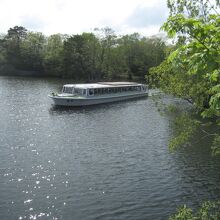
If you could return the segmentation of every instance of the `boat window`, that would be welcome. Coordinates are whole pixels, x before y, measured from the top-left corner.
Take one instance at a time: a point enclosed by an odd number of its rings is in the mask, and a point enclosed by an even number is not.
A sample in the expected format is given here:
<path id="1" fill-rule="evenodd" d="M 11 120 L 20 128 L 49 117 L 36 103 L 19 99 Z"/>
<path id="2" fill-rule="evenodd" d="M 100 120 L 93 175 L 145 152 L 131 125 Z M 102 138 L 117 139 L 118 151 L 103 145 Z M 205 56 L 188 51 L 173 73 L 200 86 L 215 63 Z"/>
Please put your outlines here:
<path id="1" fill-rule="evenodd" d="M 93 89 L 89 89 L 89 94 L 90 96 L 94 95 L 94 90 Z"/>
<path id="2" fill-rule="evenodd" d="M 63 93 L 65 93 L 72 94 L 73 90 L 73 87 L 64 87 L 63 89 Z"/>
<path id="3" fill-rule="evenodd" d="M 103 91 L 104 94 L 107 94 L 108 92 L 108 88 L 104 88 Z"/>
<path id="4" fill-rule="evenodd" d="M 97 91 L 98 89 L 98 94 L 101 95 L 102 93 L 102 88 L 98 88 Z"/>
<path id="5" fill-rule="evenodd" d="M 82 89 L 76 88 L 75 87 L 74 92 L 77 94 L 82 95 L 82 91 L 83 93 Z"/>

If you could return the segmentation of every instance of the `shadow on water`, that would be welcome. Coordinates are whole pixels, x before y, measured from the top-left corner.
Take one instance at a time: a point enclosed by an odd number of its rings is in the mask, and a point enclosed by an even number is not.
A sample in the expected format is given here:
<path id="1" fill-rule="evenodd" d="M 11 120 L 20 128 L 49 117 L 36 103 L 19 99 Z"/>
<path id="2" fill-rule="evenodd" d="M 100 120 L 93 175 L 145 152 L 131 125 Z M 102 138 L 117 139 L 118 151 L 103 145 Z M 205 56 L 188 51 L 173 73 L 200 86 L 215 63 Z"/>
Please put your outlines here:
<path id="1" fill-rule="evenodd" d="M 181 203 L 195 208 L 200 206 L 202 202 L 209 200 L 215 200 L 219 199 L 220 187 L 219 183 L 220 181 L 220 171 L 219 173 L 220 165 L 220 158 L 212 155 L 211 147 L 213 140 L 213 136 L 208 134 L 219 132 L 218 127 L 214 123 L 210 126 L 205 127 L 206 133 L 200 127 L 193 133 L 191 138 L 184 144 L 172 153 L 173 157 L 173 161 L 175 164 L 175 175 L 178 182 L 179 190 L 181 193 Z M 174 125 L 180 116 L 187 113 L 189 117 L 194 120 L 198 120 L 204 124 L 211 121 L 206 119 L 207 120 L 201 118 L 199 114 L 195 114 L 193 107 L 187 103 L 181 100 L 176 99 L 172 102 L 173 107 L 172 111 L 167 110 L 167 111 L 163 113 L 166 118 L 169 118 L 169 126 L 170 140 L 175 137 L 176 130 Z M 179 126 L 186 126 L 183 124 Z"/>

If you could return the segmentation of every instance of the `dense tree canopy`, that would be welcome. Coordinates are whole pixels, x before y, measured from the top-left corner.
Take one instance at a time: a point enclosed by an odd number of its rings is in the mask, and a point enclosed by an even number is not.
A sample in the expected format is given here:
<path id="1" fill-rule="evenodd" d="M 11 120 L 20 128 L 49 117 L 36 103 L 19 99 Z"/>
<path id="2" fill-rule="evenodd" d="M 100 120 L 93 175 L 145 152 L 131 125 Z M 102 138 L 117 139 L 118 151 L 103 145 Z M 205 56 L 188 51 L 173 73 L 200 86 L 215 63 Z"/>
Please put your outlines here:
<path id="1" fill-rule="evenodd" d="M 61 76 L 63 72 L 63 42 L 65 38 L 65 36 L 58 34 L 54 35 L 52 35 L 47 38 L 45 48 L 44 46 L 43 61 L 43 68 L 47 75 L 54 76 Z"/>
<path id="2" fill-rule="evenodd" d="M 164 58 L 166 45 L 164 41 L 157 37 L 145 38 L 136 33 L 129 35 L 121 36 L 117 36 L 112 29 L 108 28 L 95 29 L 93 33 L 86 33 L 70 36 L 58 34 L 47 37 L 40 33 L 27 31 L 24 27 L 17 26 L 9 29 L 8 33 L 0 38 L 0 45 L 1 49 L 0 54 L 0 74 L 16 74 L 17 71 L 37 71 L 46 76 L 55 76 L 75 78 L 77 80 L 92 81 L 104 79 L 134 79 L 142 80 L 149 68 L 160 64 Z"/>

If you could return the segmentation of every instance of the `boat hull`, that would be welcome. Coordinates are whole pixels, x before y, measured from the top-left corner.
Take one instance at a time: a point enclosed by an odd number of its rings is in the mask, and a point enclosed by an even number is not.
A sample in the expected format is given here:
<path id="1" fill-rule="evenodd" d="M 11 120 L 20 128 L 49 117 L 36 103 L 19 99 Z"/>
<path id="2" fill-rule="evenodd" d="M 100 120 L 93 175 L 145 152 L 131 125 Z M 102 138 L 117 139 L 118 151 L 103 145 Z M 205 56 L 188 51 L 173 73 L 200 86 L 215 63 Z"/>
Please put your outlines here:
<path id="1" fill-rule="evenodd" d="M 48 96 L 53 99 L 55 105 L 64 106 L 84 106 L 95 105 L 99 104 L 115 102 L 122 101 L 126 100 L 139 98 L 148 96 L 148 93 L 146 92 L 142 92 L 144 93 L 132 94 L 122 96 L 118 96 L 102 97 L 81 98 L 69 97 L 62 97 L 50 95 Z"/>

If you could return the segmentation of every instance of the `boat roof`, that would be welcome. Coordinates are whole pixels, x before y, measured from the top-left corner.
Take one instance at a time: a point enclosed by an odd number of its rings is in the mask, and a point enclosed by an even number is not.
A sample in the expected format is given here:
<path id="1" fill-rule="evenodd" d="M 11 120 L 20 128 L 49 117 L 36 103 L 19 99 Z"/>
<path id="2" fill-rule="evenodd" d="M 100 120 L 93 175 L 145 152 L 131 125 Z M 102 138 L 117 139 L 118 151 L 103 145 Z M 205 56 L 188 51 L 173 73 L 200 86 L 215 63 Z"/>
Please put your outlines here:
<path id="1" fill-rule="evenodd" d="M 84 89 L 91 88 L 101 88 L 118 87 L 134 86 L 138 86 L 142 85 L 142 84 L 134 82 L 98 82 L 96 83 L 77 84 L 67 84 L 63 86 L 68 87 L 72 87 Z"/>

